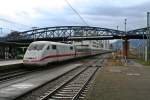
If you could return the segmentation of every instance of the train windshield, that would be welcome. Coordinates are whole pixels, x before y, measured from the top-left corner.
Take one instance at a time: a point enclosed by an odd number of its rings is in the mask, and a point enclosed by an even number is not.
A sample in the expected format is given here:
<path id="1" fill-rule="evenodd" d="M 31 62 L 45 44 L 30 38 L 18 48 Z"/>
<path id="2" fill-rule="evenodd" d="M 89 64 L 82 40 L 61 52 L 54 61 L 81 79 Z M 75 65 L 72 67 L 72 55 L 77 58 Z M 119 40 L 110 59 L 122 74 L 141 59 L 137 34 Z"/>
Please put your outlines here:
<path id="1" fill-rule="evenodd" d="M 45 44 L 31 44 L 28 49 L 29 51 L 34 50 L 42 50 L 44 48 Z"/>

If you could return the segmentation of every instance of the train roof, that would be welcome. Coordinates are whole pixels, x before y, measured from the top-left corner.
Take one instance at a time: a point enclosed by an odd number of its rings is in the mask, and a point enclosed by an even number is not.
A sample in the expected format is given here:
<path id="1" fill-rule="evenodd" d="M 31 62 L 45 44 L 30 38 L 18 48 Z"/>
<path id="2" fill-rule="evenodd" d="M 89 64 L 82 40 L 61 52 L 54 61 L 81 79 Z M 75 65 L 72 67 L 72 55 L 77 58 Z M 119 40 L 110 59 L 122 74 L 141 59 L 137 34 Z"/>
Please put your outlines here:
<path id="1" fill-rule="evenodd" d="M 48 44 L 46 43 L 50 44 L 61 45 L 73 45 L 71 44 L 67 44 L 58 42 L 46 41 L 34 41 L 36 42 L 32 42 L 32 44 L 38 44 L 43 43 Z"/>

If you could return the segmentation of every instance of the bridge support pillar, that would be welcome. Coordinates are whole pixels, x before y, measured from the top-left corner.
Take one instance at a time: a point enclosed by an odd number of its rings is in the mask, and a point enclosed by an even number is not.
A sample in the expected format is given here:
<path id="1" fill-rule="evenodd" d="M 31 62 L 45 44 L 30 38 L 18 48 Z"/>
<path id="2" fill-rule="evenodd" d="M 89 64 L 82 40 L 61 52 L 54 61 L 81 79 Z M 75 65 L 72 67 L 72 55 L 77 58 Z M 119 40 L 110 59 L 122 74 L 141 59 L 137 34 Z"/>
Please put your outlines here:
<path id="1" fill-rule="evenodd" d="M 129 43 L 128 39 L 125 39 L 123 42 L 123 56 L 126 60 L 128 57 L 129 47 Z"/>

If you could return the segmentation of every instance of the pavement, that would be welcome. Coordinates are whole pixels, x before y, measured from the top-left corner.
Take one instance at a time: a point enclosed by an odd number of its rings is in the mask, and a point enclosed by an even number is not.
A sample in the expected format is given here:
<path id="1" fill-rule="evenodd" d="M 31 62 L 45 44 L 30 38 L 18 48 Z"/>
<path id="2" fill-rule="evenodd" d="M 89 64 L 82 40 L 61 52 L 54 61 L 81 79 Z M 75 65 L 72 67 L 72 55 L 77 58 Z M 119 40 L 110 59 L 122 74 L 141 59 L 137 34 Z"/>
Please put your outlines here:
<path id="1" fill-rule="evenodd" d="M 86 96 L 85 100 L 150 100 L 150 66 L 144 66 L 135 62 L 130 60 L 128 64 L 125 66 L 104 66 L 101 71 L 100 69 L 96 76 L 96 78 L 92 86 L 87 94 L 87 98 Z"/>
<path id="2" fill-rule="evenodd" d="M 18 64 L 22 64 L 24 62 L 21 60 L 9 60 L 7 61 L 0 61 L 0 67 L 3 66 L 11 65 Z"/>

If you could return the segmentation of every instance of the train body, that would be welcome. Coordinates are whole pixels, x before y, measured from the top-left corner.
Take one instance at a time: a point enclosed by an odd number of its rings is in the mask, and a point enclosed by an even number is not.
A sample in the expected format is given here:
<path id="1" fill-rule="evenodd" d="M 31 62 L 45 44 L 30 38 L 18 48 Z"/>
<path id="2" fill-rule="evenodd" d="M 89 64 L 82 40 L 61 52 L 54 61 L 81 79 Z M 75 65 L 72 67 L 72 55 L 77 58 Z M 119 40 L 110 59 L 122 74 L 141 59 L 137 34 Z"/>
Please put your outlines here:
<path id="1" fill-rule="evenodd" d="M 26 65 L 36 65 L 40 66 L 47 65 L 49 63 L 54 62 L 67 60 L 79 57 L 90 56 L 90 55 L 94 55 L 102 53 L 102 50 L 98 49 L 92 49 L 88 47 L 80 46 L 75 46 L 71 44 L 67 44 L 55 42 L 45 41 L 35 41 L 37 42 L 33 42 L 29 45 L 28 49 L 27 49 L 23 59 L 23 64 Z"/>

